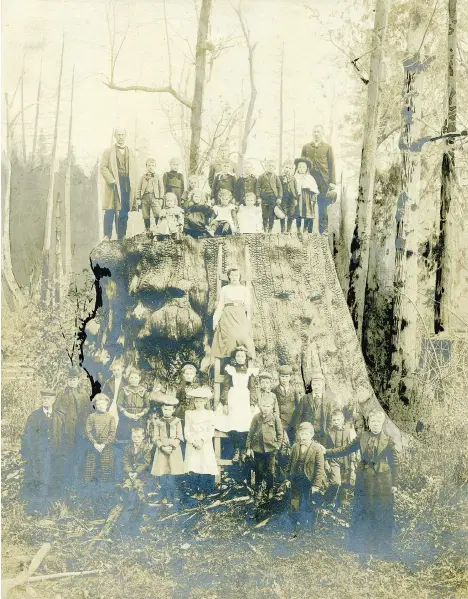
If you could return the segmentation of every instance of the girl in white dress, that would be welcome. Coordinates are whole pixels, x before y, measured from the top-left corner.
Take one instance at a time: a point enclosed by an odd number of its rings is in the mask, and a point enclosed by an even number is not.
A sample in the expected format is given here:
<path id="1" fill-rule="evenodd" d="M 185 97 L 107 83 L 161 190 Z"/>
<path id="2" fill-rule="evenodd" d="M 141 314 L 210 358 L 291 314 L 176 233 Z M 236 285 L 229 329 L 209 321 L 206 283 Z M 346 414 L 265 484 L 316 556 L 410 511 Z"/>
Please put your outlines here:
<path id="1" fill-rule="evenodd" d="M 186 443 L 185 460 L 185 472 L 193 475 L 194 498 L 201 500 L 214 488 L 214 476 L 218 474 L 218 469 L 213 444 L 213 438 L 215 431 L 215 415 L 213 411 L 205 408 L 205 404 L 212 396 L 212 390 L 206 386 L 187 390 L 187 396 L 193 398 L 194 409 L 185 411 L 185 427 L 184 431 Z"/>
<path id="2" fill-rule="evenodd" d="M 219 301 L 213 316 L 213 323 L 214 335 L 211 350 L 211 359 L 229 357 L 238 345 L 244 345 L 251 357 L 255 357 L 255 350 L 251 330 L 252 301 L 249 287 L 242 285 L 240 278 L 240 272 L 238 268 L 232 268 L 227 271 L 229 284 L 221 288 Z"/>
<path id="3" fill-rule="evenodd" d="M 215 425 L 217 430 L 229 433 L 234 449 L 233 462 L 239 461 L 240 457 L 245 455 L 245 443 L 253 415 L 258 412 L 258 408 L 253 403 L 251 393 L 253 389 L 254 378 L 259 374 L 258 368 L 250 367 L 247 362 L 247 349 L 243 346 L 238 346 L 234 352 L 232 364 L 226 366 L 222 391 L 219 404 L 216 410 L 216 416 Z"/>
<path id="4" fill-rule="evenodd" d="M 241 234 L 252 233 L 263 233 L 263 228 L 261 207 L 256 205 L 256 195 L 253 193 L 247 193 L 245 196 L 245 205 L 240 205 L 237 216 L 239 231 Z"/>

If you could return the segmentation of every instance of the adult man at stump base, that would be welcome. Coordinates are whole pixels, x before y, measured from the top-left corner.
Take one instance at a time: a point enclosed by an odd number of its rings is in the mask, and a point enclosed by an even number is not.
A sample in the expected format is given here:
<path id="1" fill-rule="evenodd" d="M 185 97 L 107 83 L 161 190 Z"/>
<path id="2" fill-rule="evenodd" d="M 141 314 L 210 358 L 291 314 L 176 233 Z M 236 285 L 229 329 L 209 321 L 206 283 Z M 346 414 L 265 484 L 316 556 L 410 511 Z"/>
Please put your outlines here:
<path id="1" fill-rule="evenodd" d="M 117 128 L 114 133 L 116 143 L 104 151 L 101 162 L 100 171 L 106 183 L 102 204 L 104 212 L 104 239 L 111 239 L 114 219 L 118 239 L 123 239 L 126 235 L 129 211 L 137 211 L 135 192 L 138 184 L 135 159 L 134 155 L 125 143 L 126 133 L 125 129 Z"/>
<path id="2" fill-rule="evenodd" d="M 335 189 L 336 184 L 335 165 L 332 147 L 323 140 L 323 128 L 319 125 L 314 127 L 312 134 L 313 138 L 311 142 L 303 146 L 301 156 L 309 159 L 312 165 L 311 169 L 311 173 L 316 181 L 319 190 L 319 194 L 317 199 L 319 228 L 320 235 L 328 229 L 328 206 L 336 201 L 337 195 Z"/>

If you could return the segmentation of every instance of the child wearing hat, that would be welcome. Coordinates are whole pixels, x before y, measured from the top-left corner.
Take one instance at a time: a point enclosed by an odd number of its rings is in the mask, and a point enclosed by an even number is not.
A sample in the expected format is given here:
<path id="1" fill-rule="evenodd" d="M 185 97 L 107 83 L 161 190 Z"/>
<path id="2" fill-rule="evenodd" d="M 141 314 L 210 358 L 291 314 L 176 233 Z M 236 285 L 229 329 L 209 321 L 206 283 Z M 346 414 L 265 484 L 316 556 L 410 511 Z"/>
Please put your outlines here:
<path id="1" fill-rule="evenodd" d="M 290 365 L 280 365 L 277 370 L 279 378 L 279 384 L 272 389 L 272 392 L 276 397 L 278 404 L 279 414 L 283 427 L 283 441 L 278 458 L 278 464 L 281 478 L 284 478 L 289 457 L 291 446 L 294 440 L 294 428 L 292 424 L 292 419 L 300 400 L 300 396 L 296 388 L 291 384 L 292 368 Z"/>
<path id="2" fill-rule="evenodd" d="M 271 392 L 272 380 L 272 376 L 270 372 L 266 371 L 262 371 L 258 376 L 259 384 L 258 388 L 255 393 L 255 403 L 259 406 L 260 402 L 266 402 L 271 404 L 272 410 L 274 414 L 279 416 L 279 410 L 277 398 L 275 394 Z"/>
<path id="3" fill-rule="evenodd" d="M 104 393 L 98 393 L 94 398 L 95 412 L 89 415 L 86 422 L 86 435 L 88 442 L 85 461 L 84 480 L 85 484 L 93 484 L 100 487 L 102 483 L 112 483 L 115 479 L 115 460 L 113 444 L 115 439 L 116 431 L 116 425 L 114 417 L 108 411 L 109 399 Z"/>
<path id="4" fill-rule="evenodd" d="M 185 414 L 185 425 L 184 432 L 186 441 L 185 462 L 185 473 L 192 474 L 193 489 L 194 493 L 193 497 L 200 500 L 204 499 L 207 493 L 213 488 L 214 478 L 219 472 L 214 450 L 213 441 L 215 430 L 215 415 L 213 411 L 206 409 L 205 405 L 207 401 L 211 400 L 213 393 L 209 387 L 198 387 L 187 392 L 188 396 L 193 399 L 194 405 L 193 410 L 187 410 Z"/>
<path id="5" fill-rule="evenodd" d="M 249 456 L 253 454 L 255 475 L 255 487 L 256 497 L 259 507 L 265 506 L 270 498 L 274 484 L 276 464 L 276 454 L 281 445 L 283 437 L 283 430 L 279 416 L 273 413 L 273 405 L 267 396 L 259 399 L 259 405 L 260 413 L 255 415 L 252 420 L 247 438 L 246 446 Z"/>
<path id="6" fill-rule="evenodd" d="M 315 522 L 315 510 L 320 503 L 320 492 L 324 479 L 324 461 L 322 448 L 313 440 L 314 434 L 314 426 L 309 422 L 303 422 L 298 428 L 296 434 L 296 441 L 293 445 L 287 469 L 287 477 L 291 488 L 290 511 L 290 518 L 294 526 L 298 526 L 302 522 L 309 525 L 312 530 Z"/>
<path id="7" fill-rule="evenodd" d="M 296 212 L 298 203 L 298 195 L 296 181 L 294 174 L 294 164 L 292 160 L 286 160 L 283 164 L 283 172 L 280 178 L 282 186 L 282 193 L 281 208 L 287 218 L 286 233 L 291 231 L 292 224 L 296 216 Z M 281 232 L 285 233 L 285 219 L 281 219 L 280 222 Z"/>
<path id="8" fill-rule="evenodd" d="M 136 194 L 136 200 L 141 203 L 143 219 L 146 233 L 148 237 L 152 237 L 150 226 L 151 212 L 155 221 L 155 225 L 158 225 L 160 212 L 162 208 L 164 195 L 164 190 L 163 185 L 159 177 L 156 173 L 156 162 L 154 158 L 148 158 L 146 162 L 146 173 L 141 177 Z"/>
<path id="9" fill-rule="evenodd" d="M 356 454 L 352 453 L 343 457 L 326 460 L 325 467 L 329 483 L 326 495 L 326 500 L 333 502 L 338 509 L 339 508 L 348 488 L 354 485 Z M 342 410 L 336 408 L 331 415 L 331 426 L 326 432 L 324 440 L 324 446 L 328 449 L 332 449 L 345 446 L 356 437 L 355 428 L 345 426 L 345 419 Z"/>
<path id="10" fill-rule="evenodd" d="M 302 221 L 304 222 L 304 233 L 312 233 L 318 192 L 318 188 L 315 180 L 310 173 L 311 163 L 309 159 L 302 157 L 295 160 L 296 167 L 295 180 L 298 198 L 296 217 L 297 232 L 301 233 Z"/>
<path id="11" fill-rule="evenodd" d="M 160 478 L 161 497 L 163 501 L 169 504 L 173 504 L 176 498 L 176 477 L 184 474 L 184 465 L 181 448 L 181 443 L 183 440 L 183 432 L 181 420 L 174 415 L 174 411 L 179 402 L 176 397 L 160 391 L 158 398 L 161 407 L 162 415 L 155 423 L 153 434 L 152 441 L 156 446 L 156 450 L 151 470 L 152 475 Z"/>
<path id="12" fill-rule="evenodd" d="M 216 411 L 216 429 L 223 432 L 229 433 L 234 449 L 233 461 L 237 462 L 245 452 L 245 443 L 253 415 L 258 410 L 255 406 L 255 396 L 253 390 L 254 377 L 258 375 L 258 368 L 249 366 L 247 347 L 239 346 L 233 351 L 231 363 L 226 365 L 222 390 L 219 404 Z"/>
<path id="13" fill-rule="evenodd" d="M 140 384 L 141 374 L 136 368 L 131 368 L 128 374 L 128 385 L 126 385 L 120 390 L 117 402 L 117 406 L 119 413 L 119 421 L 117 429 L 117 440 L 125 442 L 129 441 L 132 427 L 139 426 L 145 429 L 146 421 L 146 417 L 150 408 L 150 401 L 148 391 Z"/>
<path id="14" fill-rule="evenodd" d="M 61 491 L 64 462 L 63 455 L 64 443 L 64 429 L 63 416 L 54 409 L 56 398 L 56 392 L 49 389 L 41 391 L 41 407 L 34 411 L 28 416 L 21 444 L 21 452 L 24 463 L 24 479 L 22 491 L 22 497 L 28 502 L 27 509 L 29 513 L 40 513 L 46 509 L 47 501 L 51 499 Z"/>

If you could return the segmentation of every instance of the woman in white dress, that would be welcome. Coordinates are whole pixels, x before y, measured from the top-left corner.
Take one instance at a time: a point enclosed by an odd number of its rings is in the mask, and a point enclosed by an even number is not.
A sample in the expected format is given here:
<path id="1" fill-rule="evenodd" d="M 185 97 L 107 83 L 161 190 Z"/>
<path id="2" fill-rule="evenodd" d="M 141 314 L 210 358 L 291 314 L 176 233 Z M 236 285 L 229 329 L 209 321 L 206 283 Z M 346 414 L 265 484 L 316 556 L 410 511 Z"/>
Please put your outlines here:
<path id="1" fill-rule="evenodd" d="M 232 268 L 227 271 L 229 284 L 221 288 L 220 297 L 213 318 L 214 337 L 211 349 L 211 359 L 229 357 L 238 345 L 244 345 L 247 349 L 250 356 L 255 357 L 255 350 L 251 330 L 252 302 L 249 287 L 242 285 L 239 268 Z"/>
<path id="2" fill-rule="evenodd" d="M 184 433 L 186 442 L 185 459 L 185 472 L 193 475 L 194 498 L 201 500 L 214 488 L 214 476 L 218 474 L 219 469 L 216 460 L 213 444 L 213 438 L 215 431 L 215 415 L 213 411 L 205 408 L 205 404 L 212 396 L 212 390 L 206 386 L 187 390 L 187 396 L 193 398 L 194 409 L 185 411 L 185 426 Z"/>
<path id="3" fill-rule="evenodd" d="M 234 449 L 233 462 L 239 461 L 240 456 L 245 454 L 245 443 L 253 415 L 258 412 L 258 408 L 252 404 L 251 389 L 253 389 L 254 378 L 259 374 L 258 368 L 248 366 L 247 358 L 247 347 L 240 346 L 234 351 L 232 364 L 226 365 L 222 392 L 216 412 L 215 426 L 217 430 L 229 433 Z"/>

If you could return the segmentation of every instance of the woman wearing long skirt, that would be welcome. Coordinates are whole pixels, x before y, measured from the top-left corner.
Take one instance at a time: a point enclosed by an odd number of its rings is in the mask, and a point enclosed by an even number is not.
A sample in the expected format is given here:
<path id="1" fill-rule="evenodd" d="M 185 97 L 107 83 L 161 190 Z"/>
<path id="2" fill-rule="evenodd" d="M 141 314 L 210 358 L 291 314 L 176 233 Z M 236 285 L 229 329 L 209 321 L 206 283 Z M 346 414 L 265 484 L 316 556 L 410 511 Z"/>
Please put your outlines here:
<path id="1" fill-rule="evenodd" d="M 384 412 L 378 408 L 371 411 L 368 418 L 369 430 L 363 432 L 343 447 L 326 450 L 325 458 L 343 457 L 359 450 L 361 454 L 361 461 L 357 468 L 353 509 L 349 532 L 349 548 L 357 553 L 387 556 L 392 553 L 392 536 L 394 524 L 394 493 L 396 489 L 398 478 L 398 454 L 393 440 L 383 430 L 383 425 L 386 417 Z"/>
<path id="2" fill-rule="evenodd" d="M 237 346 L 244 345 L 247 349 L 250 356 L 254 358 L 255 350 L 251 330 L 251 316 L 252 310 L 250 289 L 241 283 L 240 272 L 238 268 L 230 268 L 227 273 L 229 284 L 221 288 L 220 297 L 213 318 L 214 336 L 211 351 L 212 362 L 216 358 L 225 358 L 230 356 Z"/>
<path id="3" fill-rule="evenodd" d="M 301 226 L 303 220 L 304 222 L 304 233 L 312 233 L 318 192 L 318 188 L 315 180 L 310 173 L 311 163 L 307 158 L 299 158 L 295 160 L 296 168 L 295 180 L 298 196 L 298 203 L 296 213 L 296 220 L 297 232 L 301 232 Z"/>

